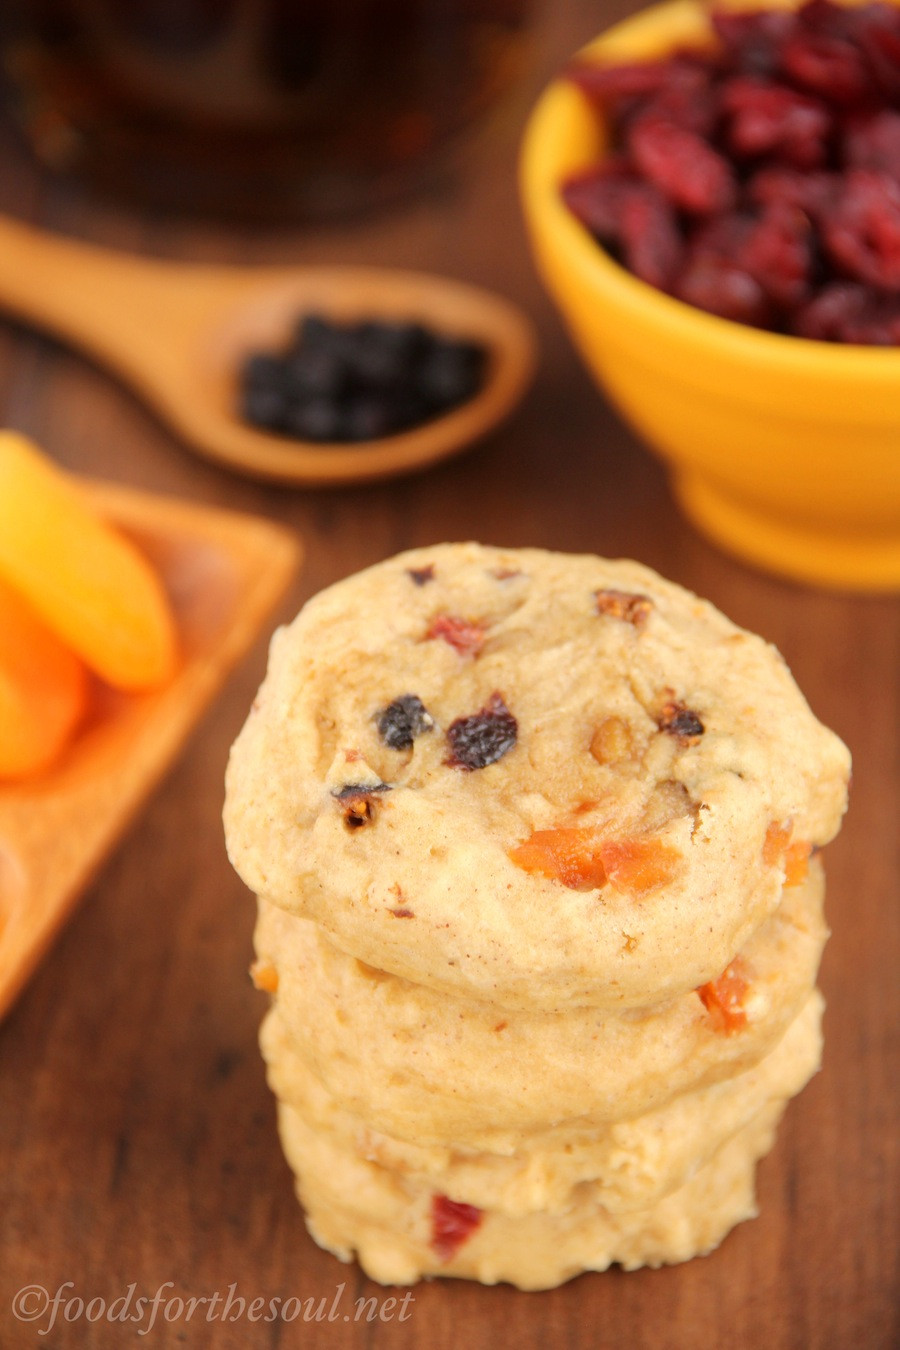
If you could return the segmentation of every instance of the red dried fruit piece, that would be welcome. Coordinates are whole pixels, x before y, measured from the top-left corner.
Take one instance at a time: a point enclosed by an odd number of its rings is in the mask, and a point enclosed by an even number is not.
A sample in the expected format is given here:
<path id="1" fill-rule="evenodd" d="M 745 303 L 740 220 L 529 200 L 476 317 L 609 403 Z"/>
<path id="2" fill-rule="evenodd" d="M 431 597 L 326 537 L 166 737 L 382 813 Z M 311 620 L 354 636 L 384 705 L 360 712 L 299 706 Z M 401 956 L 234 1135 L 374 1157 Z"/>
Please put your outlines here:
<path id="1" fill-rule="evenodd" d="M 674 210 L 662 194 L 650 185 L 641 185 L 634 188 L 625 196 L 621 210 L 620 237 L 623 258 L 629 269 L 642 280 L 659 289 L 668 290 L 673 283 L 682 265 L 684 249 Z"/>
<path id="2" fill-rule="evenodd" d="M 681 859 L 679 851 L 656 839 L 610 840 L 601 838 L 595 828 L 573 827 L 557 827 L 552 829 L 535 831 L 529 838 L 508 853 L 511 861 L 523 870 L 543 875 L 571 889 L 597 889 L 610 882 L 622 890 L 642 894 L 671 880 Z"/>
<path id="3" fill-rule="evenodd" d="M 785 42 L 780 51 L 780 67 L 795 83 L 832 103 L 855 105 L 865 97 L 871 77 L 865 60 L 858 47 L 844 38 L 801 31 Z"/>
<path id="4" fill-rule="evenodd" d="M 843 137 L 844 157 L 848 167 L 878 170 L 889 174 L 896 180 L 900 180 L 900 111 L 886 110 L 877 115 L 849 123 Z"/>
<path id="5" fill-rule="evenodd" d="M 607 242 L 617 242 L 620 233 L 623 207 L 627 199 L 642 182 L 624 159 L 616 158 L 574 176 L 567 180 L 562 189 L 563 199 L 569 209 L 595 236 Z"/>
<path id="6" fill-rule="evenodd" d="M 714 1030 L 726 1034 L 732 1034 L 746 1028 L 748 1018 L 743 1004 L 749 991 L 746 967 L 740 958 L 736 957 L 719 978 L 702 986 L 696 990 L 708 1012 Z"/>
<path id="7" fill-rule="evenodd" d="M 672 58 L 668 64 L 668 77 L 644 105 L 641 112 L 651 118 L 657 118 L 710 139 L 714 131 L 719 111 L 719 99 L 713 84 L 713 71 L 706 58 L 686 54 Z"/>
<path id="8" fill-rule="evenodd" d="M 739 77 L 729 81 L 723 90 L 722 103 L 729 120 L 726 135 L 727 143 L 736 155 L 744 157 L 759 157 L 765 154 L 776 154 L 801 168 L 817 168 L 827 157 L 827 143 L 832 127 L 831 114 L 821 102 L 788 87 L 753 77 Z"/>
<path id="9" fill-rule="evenodd" d="M 766 208 L 751 230 L 736 260 L 743 269 L 758 282 L 770 299 L 783 308 L 791 308 L 806 299 L 810 291 L 813 266 L 813 242 L 811 221 L 803 211 L 777 202 Z"/>
<path id="10" fill-rule="evenodd" d="M 642 627 L 653 608 L 653 601 L 645 595 L 636 593 L 628 593 L 613 589 L 600 589 L 595 592 L 595 602 L 598 613 L 628 622 L 635 627 Z"/>
<path id="11" fill-rule="evenodd" d="M 659 117 L 641 116 L 635 120 L 628 133 L 628 144 L 639 168 L 675 204 L 690 212 L 704 214 L 730 209 L 736 198 L 736 183 L 732 169 L 725 159 L 699 136 L 688 130 L 668 124 Z"/>
<path id="12" fill-rule="evenodd" d="M 858 40 L 874 78 L 875 85 L 886 98 L 894 102 L 900 99 L 900 16 L 894 5 L 870 5 L 859 11 Z"/>
<path id="13" fill-rule="evenodd" d="M 854 169 L 846 173 L 844 186 L 831 215 L 823 224 L 823 238 L 826 250 L 833 260 L 853 278 L 890 289 L 900 288 L 900 185 L 890 175 L 872 170 Z"/>
<path id="14" fill-rule="evenodd" d="M 669 61 L 665 60 L 605 65 L 576 61 L 570 64 L 565 71 L 565 77 L 574 84 L 594 103 L 605 109 L 621 101 L 656 92 L 667 81 Z"/>
<path id="15" fill-rule="evenodd" d="M 820 341 L 840 341 L 848 325 L 856 322 L 863 314 L 867 306 L 868 293 L 866 287 L 852 283 L 836 283 L 826 287 L 792 317 L 791 331 L 797 336 Z"/>
<path id="16" fill-rule="evenodd" d="M 813 220 L 817 220 L 830 209 L 840 190 L 841 180 L 839 175 L 828 172 L 804 172 L 797 169 L 776 164 L 759 169 L 749 180 L 747 186 L 747 196 L 750 202 L 763 206 L 779 205 L 801 209 Z"/>
<path id="17" fill-rule="evenodd" d="M 452 1200 L 443 1194 L 436 1194 L 432 1197 L 431 1210 L 431 1247 L 442 1261 L 447 1262 L 453 1257 L 462 1245 L 481 1224 L 484 1212 L 476 1206 Z"/>
<path id="18" fill-rule="evenodd" d="M 776 69 L 780 48 L 797 26 L 796 16 L 789 11 L 760 9 L 749 11 L 714 11 L 710 17 L 713 28 L 721 43 L 727 68 L 754 74 L 770 74 Z"/>
<path id="19" fill-rule="evenodd" d="M 498 761 L 514 748 L 517 742 L 518 723 L 499 692 L 494 692 L 486 705 L 478 713 L 456 719 L 447 729 L 447 737 L 452 753 L 446 762 L 450 766 L 470 771 L 483 768 Z"/>
<path id="20" fill-rule="evenodd" d="M 686 269 L 674 285 L 674 294 L 685 302 L 722 318 L 751 325 L 765 327 L 771 319 L 771 307 L 760 284 L 746 272 L 724 261 L 710 257 L 690 258 Z"/>
<path id="21" fill-rule="evenodd" d="M 857 317 L 845 319 L 838 331 L 839 341 L 862 345 L 895 346 L 900 345 L 900 296 L 877 296 L 867 295 L 865 305 Z"/>
<path id="22" fill-rule="evenodd" d="M 472 621 L 453 615 L 441 613 L 433 619 L 425 635 L 427 639 L 442 638 L 462 656 L 477 656 L 483 648 L 486 636 L 486 627 L 477 621 Z"/>

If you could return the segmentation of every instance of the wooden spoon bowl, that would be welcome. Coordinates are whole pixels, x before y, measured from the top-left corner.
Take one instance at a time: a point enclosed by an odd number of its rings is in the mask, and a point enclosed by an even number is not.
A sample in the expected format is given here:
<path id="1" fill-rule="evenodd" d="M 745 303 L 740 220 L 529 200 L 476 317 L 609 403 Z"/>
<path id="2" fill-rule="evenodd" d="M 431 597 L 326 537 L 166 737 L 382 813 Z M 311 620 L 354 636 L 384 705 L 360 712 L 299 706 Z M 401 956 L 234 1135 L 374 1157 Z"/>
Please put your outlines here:
<path id="1" fill-rule="evenodd" d="M 159 262 L 130 256 L 52 236 L 0 217 L 0 306 L 80 347 L 122 377 L 196 452 L 256 478 L 313 486 L 371 480 L 407 472 L 459 452 L 486 433 L 513 409 L 528 385 L 536 362 L 532 324 L 513 306 L 487 291 L 429 274 L 368 268 L 236 267 Z M 242 361 L 250 351 L 282 348 L 303 312 L 318 312 L 340 321 L 374 318 L 422 322 L 447 335 L 480 342 L 489 352 L 486 382 L 478 394 L 459 408 L 399 434 L 362 443 L 315 443 L 260 431 L 238 417 L 238 378 Z"/>

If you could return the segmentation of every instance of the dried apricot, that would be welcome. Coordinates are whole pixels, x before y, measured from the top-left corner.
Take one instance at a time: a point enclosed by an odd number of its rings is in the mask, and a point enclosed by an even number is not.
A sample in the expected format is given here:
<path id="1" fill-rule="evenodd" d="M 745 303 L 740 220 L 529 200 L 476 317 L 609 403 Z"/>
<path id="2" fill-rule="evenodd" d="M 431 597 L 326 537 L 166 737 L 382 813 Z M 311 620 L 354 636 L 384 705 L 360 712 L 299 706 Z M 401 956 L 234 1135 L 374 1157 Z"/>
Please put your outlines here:
<path id="1" fill-rule="evenodd" d="M 13 589 L 0 580 L 0 778 L 22 777 L 44 770 L 59 756 L 85 712 L 88 690 L 86 672 L 82 663 L 55 635 Z"/>
<path id="2" fill-rule="evenodd" d="M 25 597 L 49 628 L 95 672 L 114 687 L 135 690 L 158 686 L 172 675 L 176 662 L 175 624 L 161 583 L 154 570 L 131 543 L 92 512 L 73 483 L 23 437 L 9 431 L 0 434 L 0 574 Z"/>
<path id="3" fill-rule="evenodd" d="M 509 852 L 510 859 L 523 870 L 542 874 L 572 889 L 596 889 L 608 883 L 634 894 L 642 894 L 672 880 L 681 856 L 676 849 L 655 838 L 622 840 L 604 839 L 595 828 L 562 826 L 551 829 L 535 831 L 528 839 Z"/>
<path id="4" fill-rule="evenodd" d="M 744 1029 L 747 1024 L 747 1015 L 744 1005 L 750 986 L 745 976 L 748 972 L 740 958 L 735 958 L 719 978 L 696 989 L 710 1016 L 713 1029 L 726 1034 L 732 1034 Z"/>

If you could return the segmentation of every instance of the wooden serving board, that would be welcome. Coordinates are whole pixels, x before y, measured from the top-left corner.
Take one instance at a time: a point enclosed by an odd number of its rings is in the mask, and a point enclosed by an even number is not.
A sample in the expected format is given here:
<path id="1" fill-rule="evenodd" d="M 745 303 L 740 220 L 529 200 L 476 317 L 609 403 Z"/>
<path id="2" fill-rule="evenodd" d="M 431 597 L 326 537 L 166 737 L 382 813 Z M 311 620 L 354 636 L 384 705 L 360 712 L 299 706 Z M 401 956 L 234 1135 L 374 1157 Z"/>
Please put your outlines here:
<path id="1" fill-rule="evenodd" d="M 99 511 L 135 540 L 161 574 L 172 604 L 180 637 L 182 663 L 174 679 L 158 692 L 125 695 L 97 685 L 88 719 L 61 760 L 49 772 L 23 783 L 0 784 L 0 1017 L 8 1009 L 57 934 L 89 882 L 183 746 L 192 729 L 234 665 L 248 649 L 300 564 L 299 538 L 281 527 L 260 518 L 150 495 L 113 485 L 89 482 L 89 495 Z"/>

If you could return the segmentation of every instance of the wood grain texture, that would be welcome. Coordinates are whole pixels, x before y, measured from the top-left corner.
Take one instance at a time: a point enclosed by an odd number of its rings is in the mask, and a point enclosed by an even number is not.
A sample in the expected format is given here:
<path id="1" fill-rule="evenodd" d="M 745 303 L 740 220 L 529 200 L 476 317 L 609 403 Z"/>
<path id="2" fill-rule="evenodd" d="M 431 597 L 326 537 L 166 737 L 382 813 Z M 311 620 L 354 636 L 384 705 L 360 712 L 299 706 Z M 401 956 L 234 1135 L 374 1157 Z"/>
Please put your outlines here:
<path id="1" fill-rule="evenodd" d="M 414 1289 L 406 1320 L 354 1322 L 353 1298 L 385 1294 L 308 1240 L 275 1135 L 274 1112 L 254 1039 L 265 1002 L 246 979 L 254 905 L 224 859 L 220 821 L 224 762 L 265 666 L 263 640 L 227 686 L 0 1031 L 0 1346 L 12 1350 L 44 1344 L 81 1350 L 137 1344 L 252 1350 L 305 1345 L 340 1350 L 485 1350 L 512 1344 L 524 1350 L 675 1350 L 712 1345 L 747 1350 L 886 1350 L 900 1341 L 897 1310 L 898 769 L 900 765 L 900 603 L 830 594 L 781 583 L 733 562 L 697 536 L 675 511 L 661 470 L 593 389 L 531 269 L 514 192 L 515 143 L 531 94 L 570 50 L 634 5 L 567 0 L 542 9 L 530 84 L 451 182 L 387 216 L 328 231 L 247 231 L 140 217 L 38 176 L 10 132 L 0 135 L 0 210 L 83 239 L 182 260 L 352 263 L 424 268 L 495 288 L 527 309 L 538 325 L 542 347 L 538 381 L 513 419 L 470 455 L 392 484 L 310 494 L 249 483 L 198 461 L 114 381 L 81 358 L 10 323 L 0 323 L 0 416 L 81 472 L 270 516 L 300 529 L 307 549 L 304 573 L 280 612 L 286 617 L 317 588 L 402 547 L 460 537 L 634 556 L 707 596 L 736 620 L 779 644 L 817 714 L 847 740 L 856 757 L 852 804 L 843 833 L 827 853 L 831 938 L 821 977 L 828 1002 L 825 1069 L 791 1107 L 759 1180 L 760 1218 L 739 1228 L 708 1258 L 663 1271 L 585 1276 L 558 1290 L 537 1295 L 442 1281 Z M 47 1337 L 12 1315 L 11 1296 L 30 1283 L 54 1291 L 71 1280 L 64 1295 L 115 1300 L 135 1284 L 135 1295 L 226 1296 L 327 1299 L 345 1285 L 335 1321 L 249 1322 L 161 1320 L 144 1339 L 122 1324 L 59 1321 Z"/>

